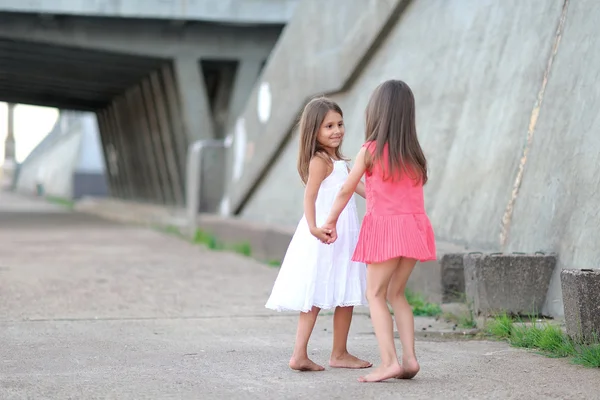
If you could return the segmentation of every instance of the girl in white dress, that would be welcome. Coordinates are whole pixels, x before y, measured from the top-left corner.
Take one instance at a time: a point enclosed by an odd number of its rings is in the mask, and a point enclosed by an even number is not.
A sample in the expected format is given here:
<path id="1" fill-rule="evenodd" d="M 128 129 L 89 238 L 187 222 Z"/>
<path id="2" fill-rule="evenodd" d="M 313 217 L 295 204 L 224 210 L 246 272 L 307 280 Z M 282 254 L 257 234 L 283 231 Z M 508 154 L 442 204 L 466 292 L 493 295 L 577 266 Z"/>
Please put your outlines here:
<path id="1" fill-rule="evenodd" d="M 293 370 L 312 371 L 321 371 L 325 369 L 308 358 L 307 349 L 308 343 L 320 309 L 334 309 L 333 347 L 329 362 L 330 367 L 345 368 L 366 368 L 373 365 L 348 353 L 347 340 L 354 306 L 368 305 L 365 297 L 366 277 L 366 264 L 351 261 L 357 241 L 360 227 L 354 198 L 348 203 L 337 223 L 337 240 L 332 244 L 326 244 L 331 238 L 327 229 L 317 228 L 325 222 L 337 193 L 349 174 L 348 166 L 340 151 L 344 132 L 343 114 L 339 106 L 327 98 L 320 97 L 310 101 L 304 108 L 300 122 L 300 147 L 298 163 L 298 171 L 305 186 L 304 203 L 304 214 L 291 241 L 266 307 L 278 311 L 300 311 L 295 347 L 289 365 Z M 357 185 L 356 193 L 364 197 L 364 184 Z"/>

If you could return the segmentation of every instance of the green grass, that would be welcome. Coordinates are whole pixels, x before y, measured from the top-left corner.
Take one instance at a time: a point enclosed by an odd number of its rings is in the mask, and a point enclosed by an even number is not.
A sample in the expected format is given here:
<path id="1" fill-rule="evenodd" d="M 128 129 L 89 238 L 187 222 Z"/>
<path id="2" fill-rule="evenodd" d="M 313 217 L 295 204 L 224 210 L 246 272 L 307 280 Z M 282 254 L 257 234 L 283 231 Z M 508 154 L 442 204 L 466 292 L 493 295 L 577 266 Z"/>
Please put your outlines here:
<path id="1" fill-rule="evenodd" d="M 442 314 L 441 308 L 439 304 L 427 302 L 422 295 L 413 292 L 409 290 L 406 290 L 405 293 L 408 303 L 412 306 L 414 316 L 437 316 Z"/>
<path id="2" fill-rule="evenodd" d="M 281 261 L 277 260 L 271 260 L 266 262 L 267 265 L 272 267 L 277 268 L 281 267 Z"/>
<path id="3" fill-rule="evenodd" d="M 193 243 L 196 244 L 203 245 L 212 250 L 222 250 L 223 248 L 222 244 L 220 243 L 214 235 L 208 233 L 201 230 L 197 230 L 192 240 Z"/>
<path id="4" fill-rule="evenodd" d="M 590 343 L 586 344 L 580 343 L 576 343 L 564 333 L 560 327 L 546 322 L 537 322 L 534 320 L 528 325 L 524 324 L 522 320 L 516 320 L 506 314 L 501 314 L 489 322 L 487 326 L 487 333 L 499 339 L 505 340 L 511 345 L 516 347 L 536 350 L 547 357 L 560 358 L 564 358 L 569 357 L 573 363 L 593 368 L 600 368 L 600 341 L 596 338 Z"/>
<path id="5" fill-rule="evenodd" d="M 600 368 L 600 342 L 595 344 L 588 345 L 586 346 L 582 346 L 576 349 L 576 352 L 573 358 L 573 363 L 580 365 L 590 368 Z"/>
<path id="6" fill-rule="evenodd" d="M 192 242 L 196 244 L 203 245 L 212 250 L 218 250 L 231 251 L 248 257 L 252 257 L 252 249 L 250 244 L 246 242 L 238 243 L 226 244 L 218 240 L 216 236 L 212 234 L 205 232 L 201 230 L 197 230 L 192 240 Z"/>
<path id="7" fill-rule="evenodd" d="M 510 338 L 511 333 L 513 326 L 513 320 L 506 314 L 502 314 L 494 319 L 488 324 L 487 329 L 490 334 L 498 338 L 502 339 L 506 339 Z"/>
<path id="8" fill-rule="evenodd" d="M 71 209 L 73 209 L 75 205 L 75 203 L 71 200 L 59 197 L 51 196 L 46 196 L 46 200 L 51 203 Z"/>

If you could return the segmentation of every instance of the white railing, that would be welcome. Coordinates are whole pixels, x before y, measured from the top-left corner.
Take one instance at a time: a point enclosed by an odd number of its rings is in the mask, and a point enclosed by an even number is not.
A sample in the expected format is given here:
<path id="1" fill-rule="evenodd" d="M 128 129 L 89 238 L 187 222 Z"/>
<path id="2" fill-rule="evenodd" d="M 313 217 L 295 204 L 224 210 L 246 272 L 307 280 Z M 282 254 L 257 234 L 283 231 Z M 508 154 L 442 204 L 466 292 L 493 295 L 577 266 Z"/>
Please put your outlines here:
<path id="1" fill-rule="evenodd" d="M 202 184 L 202 165 L 204 150 L 208 148 L 222 148 L 226 146 L 224 140 L 207 139 L 197 141 L 191 144 L 188 149 L 187 159 L 186 180 L 186 207 L 187 211 L 188 235 L 193 238 L 198 228 L 198 216 L 200 208 Z"/>

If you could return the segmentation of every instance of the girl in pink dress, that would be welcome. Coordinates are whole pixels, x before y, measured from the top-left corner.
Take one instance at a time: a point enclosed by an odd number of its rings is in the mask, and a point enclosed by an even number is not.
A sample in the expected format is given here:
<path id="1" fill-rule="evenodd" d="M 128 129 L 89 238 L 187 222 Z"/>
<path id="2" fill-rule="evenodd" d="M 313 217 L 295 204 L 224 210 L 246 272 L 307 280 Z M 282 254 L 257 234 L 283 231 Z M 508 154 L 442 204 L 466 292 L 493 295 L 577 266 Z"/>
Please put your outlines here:
<path id="1" fill-rule="evenodd" d="M 367 209 L 353 256 L 354 261 L 367 263 L 367 295 L 371 317 L 381 356 L 381 365 L 371 373 L 358 380 L 365 382 L 375 382 L 393 378 L 410 379 L 416 375 L 420 368 L 416 358 L 414 343 L 414 316 L 404 294 L 406 284 L 417 261 L 436 260 L 436 253 L 434 233 L 424 207 L 423 185 L 427 182 L 427 163 L 417 137 L 415 122 L 415 103 L 412 91 L 406 83 L 398 80 L 389 80 L 377 87 L 371 97 L 366 112 L 366 142 L 357 155 L 355 164 L 333 203 L 330 213 L 322 229 L 331 230 L 329 244 L 337 239 L 336 224 L 341 213 L 354 192 L 361 179 L 365 175 Z M 394 342 L 393 324 L 387 301 L 393 308 L 402 347 L 402 364 L 399 363 Z"/>

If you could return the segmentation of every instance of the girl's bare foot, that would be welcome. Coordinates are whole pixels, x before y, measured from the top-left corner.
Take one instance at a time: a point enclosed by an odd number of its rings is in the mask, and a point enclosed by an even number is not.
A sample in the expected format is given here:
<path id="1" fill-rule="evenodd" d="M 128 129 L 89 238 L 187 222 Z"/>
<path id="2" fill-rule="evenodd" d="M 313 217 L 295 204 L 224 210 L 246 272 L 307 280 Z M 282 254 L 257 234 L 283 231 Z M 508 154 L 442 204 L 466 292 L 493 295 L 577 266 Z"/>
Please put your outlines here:
<path id="1" fill-rule="evenodd" d="M 402 364 L 403 369 L 403 373 L 397 377 L 400 379 L 411 379 L 415 377 L 417 375 L 420 370 L 420 368 L 419 364 L 416 359 L 412 358 L 414 359 L 403 359 Z"/>
<path id="2" fill-rule="evenodd" d="M 397 363 L 390 366 L 379 366 L 376 370 L 369 374 L 358 379 L 361 382 L 378 382 L 397 377 L 403 375 L 403 369 L 401 365 Z"/>
<path id="3" fill-rule="evenodd" d="M 346 352 L 340 356 L 334 356 L 332 355 L 330 359 L 329 364 L 332 368 L 341 368 L 360 369 L 372 367 L 372 363 L 358 358 Z"/>
<path id="4" fill-rule="evenodd" d="M 289 365 L 291 369 L 299 371 L 324 371 L 324 367 L 321 366 L 315 363 L 311 360 L 307 358 L 299 359 L 292 357 L 290 360 Z"/>

